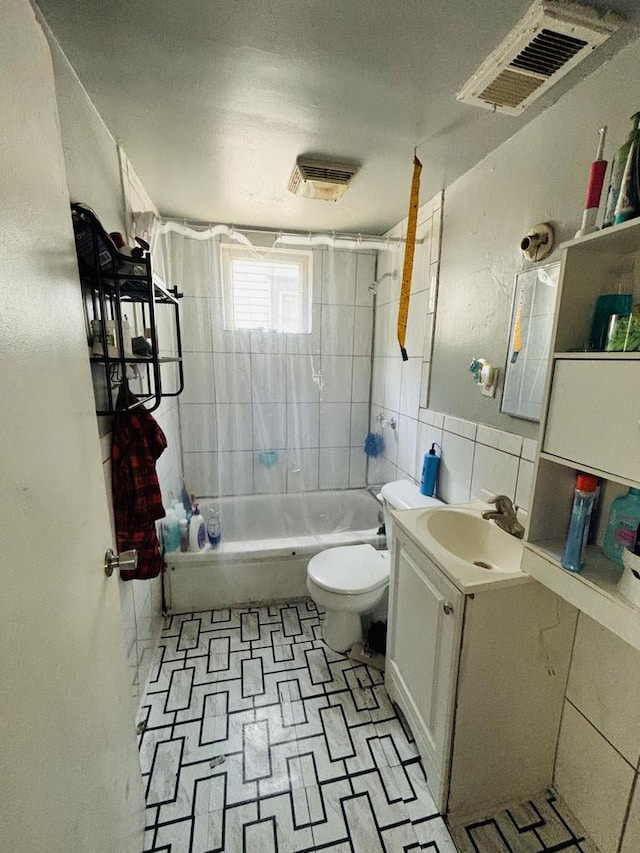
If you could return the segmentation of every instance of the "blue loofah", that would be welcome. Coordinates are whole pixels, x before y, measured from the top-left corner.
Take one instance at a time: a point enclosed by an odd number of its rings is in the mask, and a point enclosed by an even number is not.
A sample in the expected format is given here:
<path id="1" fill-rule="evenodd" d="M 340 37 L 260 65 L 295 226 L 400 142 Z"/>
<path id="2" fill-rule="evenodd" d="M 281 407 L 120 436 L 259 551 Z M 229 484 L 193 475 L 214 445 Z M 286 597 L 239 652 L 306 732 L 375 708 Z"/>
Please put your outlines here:
<path id="1" fill-rule="evenodd" d="M 377 457 L 383 454 L 384 450 L 384 441 L 383 436 L 379 433 L 370 433 L 365 437 L 364 448 L 365 454 L 369 457 Z"/>

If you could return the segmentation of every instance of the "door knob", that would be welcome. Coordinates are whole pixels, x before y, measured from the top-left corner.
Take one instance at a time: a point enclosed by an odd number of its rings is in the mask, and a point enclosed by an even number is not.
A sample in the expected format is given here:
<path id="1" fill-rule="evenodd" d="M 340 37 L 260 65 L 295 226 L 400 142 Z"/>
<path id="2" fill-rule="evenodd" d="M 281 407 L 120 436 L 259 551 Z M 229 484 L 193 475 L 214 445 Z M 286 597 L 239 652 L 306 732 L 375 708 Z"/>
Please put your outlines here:
<path id="1" fill-rule="evenodd" d="M 445 601 L 444 603 L 443 601 L 443 610 L 445 614 L 446 615 L 450 615 L 453 611 L 453 607 L 450 603 Z"/>
<path id="2" fill-rule="evenodd" d="M 112 549 L 108 549 L 105 554 L 104 569 L 106 577 L 111 577 L 115 569 L 136 570 L 138 561 L 137 549 L 129 550 L 123 552 L 119 555 L 115 553 Z"/>

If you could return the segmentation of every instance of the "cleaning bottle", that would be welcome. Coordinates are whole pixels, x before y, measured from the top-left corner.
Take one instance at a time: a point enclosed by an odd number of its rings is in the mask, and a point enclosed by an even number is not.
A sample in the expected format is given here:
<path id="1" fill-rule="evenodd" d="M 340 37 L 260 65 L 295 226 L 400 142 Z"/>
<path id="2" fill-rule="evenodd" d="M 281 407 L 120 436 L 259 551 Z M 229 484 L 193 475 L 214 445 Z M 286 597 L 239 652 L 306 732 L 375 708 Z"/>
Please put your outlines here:
<path id="1" fill-rule="evenodd" d="M 422 474 L 420 489 L 421 494 L 428 496 L 433 496 L 438 473 L 440 458 L 437 454 L 435 449 L 436 445 L 433 443 L 428 453 L 424 455 Z"/>
<path id="2" fill-rule="evenodd" d="M 209 511 L 206 525 L 208 540 L 213 547 L 217 547 L 220 543 L 222 530 L 220 516 L 220 510 L 217 508 L 211 508 Z"/>
<path id="3" fill-rule="evenodd" d="M 189 545 L 190 551 L 199 551 L 204 549 L 207 544 L 207 537 L 205 521 L 200 513 L 199 506 L 194 503 L 191 519 L 189 523 Z"/>
<path id="4" fill-rule="evenodd" d="M 567 539 L 561 561 L 562 567 L 568 571 L 578 573 L 584 568 L 584 555 L 589 529 L 590 520 L 598 483 L 597 478 L 586 474 L 578 474 L 575 487 L 574 498 Z"/>
<path id="5" fill-rule="evenodd" d="M 166 512 L 161 524 L 163 544 L 165 553 L 173 552 L 178 550 L 180 546 L 178 522 L 175 512 L 173 508 L 168 508 Z"/>
<path id="6" fill-rule="evenodd" d="M 606 532 L 603 545 L 603 549 L 606 555 L 620 566 L 623 566 L 623 552 L 625 548 L 634 549 L 637 528 L 640 523 L 640 489 L 630 488 L 628 494 L 617 497 L 611 504 Z"/>
<path id="7" fill-rule="evenodd" d="M 614 224 L 615 213 L 621 186 L 631 147 L 638 134 L 638 128 L 640 121 L 640 111 L 631 117 L 632 126 L 627 140 L 620 146 L 613 159 L 605 208 L 603 224 L 603 228 L 610 226 Z"/>

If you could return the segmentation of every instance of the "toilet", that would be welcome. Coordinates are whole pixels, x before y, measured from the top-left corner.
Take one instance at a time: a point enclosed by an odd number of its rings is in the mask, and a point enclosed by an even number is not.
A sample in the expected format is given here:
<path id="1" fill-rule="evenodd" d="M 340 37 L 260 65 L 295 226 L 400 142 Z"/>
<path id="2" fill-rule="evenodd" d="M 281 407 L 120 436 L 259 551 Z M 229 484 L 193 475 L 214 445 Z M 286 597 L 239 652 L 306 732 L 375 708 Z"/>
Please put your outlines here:
<path id="1" fill-rule="evenodd" d="M 371 544 L 358 544 L 327 549 L 313 556 L 307 565 L 307 587 L 312 600 L 326 609 L 324 625 L 324 640 L 329 647 L 339 652 L 347 651 L 354 643 L 362 640 L 361 616 L 374 610 L 382 601 L 389 586 L 391 555 L 389 550 L 376 550 Z M 391 546 L 392 522 L 390 511 L 441 505 L 441 500 L 420 494 L 418 485 L 405 479 L 384 484 L 378 497 L 383 505 L 387 547 Z"/>

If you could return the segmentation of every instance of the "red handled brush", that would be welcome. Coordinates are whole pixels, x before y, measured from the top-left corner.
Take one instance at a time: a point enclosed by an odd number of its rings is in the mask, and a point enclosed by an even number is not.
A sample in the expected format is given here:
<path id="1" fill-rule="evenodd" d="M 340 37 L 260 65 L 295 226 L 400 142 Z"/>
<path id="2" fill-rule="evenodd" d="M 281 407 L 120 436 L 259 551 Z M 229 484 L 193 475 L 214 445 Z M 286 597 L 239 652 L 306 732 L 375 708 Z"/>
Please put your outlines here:
<path id="1" fill-rule="evenodd" d="M 607 127 L 603 126 L 599 131 L 599 141 L 596 159 L 591 165 L 581 227 L 575 235 L 576 239 L 598 230 L 595 223 L 599 207 L 604 180 L 608 163 L 603 156 Z"/>

